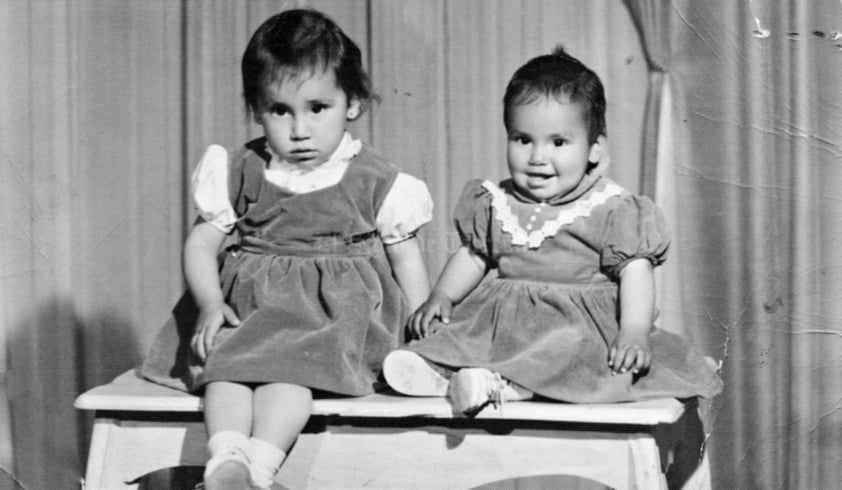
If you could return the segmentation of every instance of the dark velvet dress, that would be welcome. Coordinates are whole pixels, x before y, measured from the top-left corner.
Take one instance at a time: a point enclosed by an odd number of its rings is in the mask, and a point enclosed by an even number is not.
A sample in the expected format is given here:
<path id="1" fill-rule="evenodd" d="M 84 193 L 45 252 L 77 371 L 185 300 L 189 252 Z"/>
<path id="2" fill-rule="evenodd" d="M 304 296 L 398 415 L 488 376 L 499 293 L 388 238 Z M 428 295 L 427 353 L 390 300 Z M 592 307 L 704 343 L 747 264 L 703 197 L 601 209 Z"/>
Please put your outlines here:
<path id="1" fill-rule="evenodd" d="M 179 301 L 169 322 L 160 331 L 139 373 L 154 382 L 193 392 L 210 381 L 265 382 L 285 382 L 344 395 L 365 395 L 374 391 L 385 355 L 398 345 L 408 312 L 406 301 L 396 283 L 375 226 L 377 214 L 399 171 L 364 146 L 336 185 L 303 194 L 294 194 L 264 179 L 264 170 L 271 157 L 265 150 L 265 139 L 258 139 L 231 156 L 228 185 L 231 203 L 239 218 L 235 226 L 240 242 L 220 255 L 220 276 L 224 298 L 242 321 L 238 327 L 223 326 L 204 365 L 191 353 L 190 342 L 198 312 L 188 292 Z"/>
<path id="2" fill-rule="evenodd" d="M 497 276 L 481 282 L 452 312 L 450 323 L 434 334 L 404 347 L 448 368 L 486 367 L 546 398 L 569 402 L 614 402 L 666 397 L 711 397 L 721 390 L 721 381 L 713 364 L 677 335 L 652 327 L 649 342 L 654 359 L 648 372 L 640 376 L 612 374 L 607 363 L 609 350 L 618 333 L 618 276 L 625 263 L 643 257 L 658 266 L 665 258 L 669 242 L 662 214 L 649 199 L 634 196 L 606 178 L 599 178 L 575 200 L 558 205 L 530 202 L 514 195 L 510 180 L 497 185 L 479 180 L 468 182 L 455 210 L 455 224 L 462 242 L 496 268 Z"/>

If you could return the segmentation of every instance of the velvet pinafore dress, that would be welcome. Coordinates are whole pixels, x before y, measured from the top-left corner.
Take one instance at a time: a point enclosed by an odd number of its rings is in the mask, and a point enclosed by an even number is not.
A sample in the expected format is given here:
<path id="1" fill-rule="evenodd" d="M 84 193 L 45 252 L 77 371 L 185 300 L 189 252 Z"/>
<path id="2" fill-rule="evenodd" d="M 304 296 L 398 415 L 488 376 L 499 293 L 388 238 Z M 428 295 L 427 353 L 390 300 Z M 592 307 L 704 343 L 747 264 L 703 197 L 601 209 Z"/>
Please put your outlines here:
<path id="1" fill-rule="evenodd" d="M 240 241 L 220 254 L 220 279 L 225 300 L 242 321 L 238 327 L 223 326 L 204 364 L 192 352 L 190 346 L 198 310 L 188 292 L 178 302 L 171 317 L 158 334 L 139 372 L 143 377 L 158 383 L 192 392 L 215 380 L 251 383 L 284 382 L 338 394 L 357 396 L 372 393 L 377 385 L 383 357 L 398 344 L 408 312 L 407 304 L 396 282 L 374 223 L 378 212 L 399 171 L 366 146 L 352 159 L 340 181 L 330 187 L 302 194 L 294 194 L 266 180 L 264 173 L 270 159 L 263 137 L 248 144 L 230 157 L 228 186 L 231 203 L 238 217 L 235 228 Z"/>
<path id="2" fill-rule="evenodd" d="M 456 207 L 454 219 L 462 244 L 484 259 L 497 275 L 482 281 L 452 312 L 449 323 L 433 334 L 403 347 L 445 368 L 485 367 L 543 397 L 561 401 L 585 403 L 630 401 L 667 397 L 712 397 L 723 388 L 715 366 L 679 336 L 653 326 L 648 337 L 653 358 L 650 370 L 639 375 L 613 373 L 608 365 L 609 349 L 619 333 L 618 281 L 621 269 L 632 259 L 647 259 L 657 266 L 664 261 L 670 240 L 661 213 L 649 199 L 632 195 L 607 178 L 595 177 L 574 201 L 554 204 L 532 202 L 516 195 L 511 180 L 498 184 L 476 180 L 468 182 Z"/>

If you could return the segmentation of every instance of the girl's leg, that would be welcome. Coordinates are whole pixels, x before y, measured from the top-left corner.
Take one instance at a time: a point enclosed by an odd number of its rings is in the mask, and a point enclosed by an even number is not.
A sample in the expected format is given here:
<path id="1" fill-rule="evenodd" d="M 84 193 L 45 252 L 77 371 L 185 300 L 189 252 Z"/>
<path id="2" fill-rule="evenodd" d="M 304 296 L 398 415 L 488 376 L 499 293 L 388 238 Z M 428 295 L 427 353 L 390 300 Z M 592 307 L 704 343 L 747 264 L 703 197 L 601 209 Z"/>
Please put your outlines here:
<path id="1" fill-rule="evenodd" d="M 228 488 L 247 488 L 249 480 L 249 460 L 248 456 L 249 442 L 248 437 L 251 432 L 253 409 L 253 392 L 251 388 L 242 384 L 227 382 L 212 382 L 207 385 L 204 400 L 204 417 L 209 438 L 208 443 L 209 460 L 204 474 L 205 488 L 210 490 Z"/>
<path id="2" fill-rule="evenodd" d="M 302 386 L 283 383 L 271 383 L 256 387 L 254 395 L 253 416 L 254 424 L 250 444 L 251 472 L 252 481 L 260 487 L 269 487 L 287 452 L 297 438 L 310 416 L 312 409 L 312 394 L 310 389 Z"/>
<path id="3" fill-rule="evenodd" d="M 230 430 L 240 432 L 247 436 L 252 433 L 253 423 L 253 400 L 255 393 L 251 387 L 237 383 L 220 381 L 207 384 L 204 399 L 204 414 L 205 422 L 209 436 L 221 431 Z"/>

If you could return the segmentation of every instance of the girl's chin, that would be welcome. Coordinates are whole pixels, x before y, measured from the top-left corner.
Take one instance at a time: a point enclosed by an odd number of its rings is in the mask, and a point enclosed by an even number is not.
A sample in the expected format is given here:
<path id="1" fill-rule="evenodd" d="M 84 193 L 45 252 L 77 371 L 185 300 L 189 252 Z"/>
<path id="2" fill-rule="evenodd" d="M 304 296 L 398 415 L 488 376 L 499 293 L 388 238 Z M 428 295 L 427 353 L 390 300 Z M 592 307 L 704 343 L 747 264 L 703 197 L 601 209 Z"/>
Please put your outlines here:
<path id="1" fill-rule="evenodd" d="M 547 187 L 542 187 L 538 188 L 532 187 L 527 187 L 518 189 L 522 194 L 531 199 L 540 202 L 547 201 L 551 201 L 562 197 L 570 192 L 570 189 L 564 189 L 560 190 Z"/>
<path id="2" fill-rule="evenodd" d="M 313 169 L 318 167 L 325 162 L 324 160 L 317 158 L 291 158 L 286 161 L 293 165 L 306 169 Z"/>

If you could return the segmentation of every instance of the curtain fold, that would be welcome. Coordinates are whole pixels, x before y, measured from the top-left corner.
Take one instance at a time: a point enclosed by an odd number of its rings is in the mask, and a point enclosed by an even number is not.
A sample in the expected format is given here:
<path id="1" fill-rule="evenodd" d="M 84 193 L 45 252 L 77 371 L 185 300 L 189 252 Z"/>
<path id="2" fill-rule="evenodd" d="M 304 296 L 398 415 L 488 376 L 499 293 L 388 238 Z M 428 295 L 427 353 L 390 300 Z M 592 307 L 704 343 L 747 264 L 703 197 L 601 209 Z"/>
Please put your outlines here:
<path id="1" fill-rule="evenodd" d="M 670 9 L 667 3 L 655 0 L 623 0 L 640 34 L 649 73 L 646 109 L 644 119 L 643 149 L 641 161 L 641 181 L 639 190 L 642 194 L 655 198 L 657 189 L 657 169 L 663 167 L 657 163 L 662 154 L 659 151 L 660 138 L 665 136 L 660 133 L 659 122 L 664 101 L 665 85 L 669 70 L 669 60 L 671 52 L 670 35 Z M 669 114 L 669 107 L 664 109 Z"/>
<path id="2" fill-rule="evenodd" d="M 681 93 L 673 95 L 674 85 L 671 81 L 669 67 L 672 54 L 670 5 L 656 0 L 624 0 L 640 36 L 648 67 L 648 84 L 643 126 L 639 192 L 654 199 L 664 212 L 667 223 L 674 225 L 678 219 L 674 181 L 671 170 L 676 162 L 674 151 L 674 137 L 681 137 L 680 126 L 676 121 L 673 100 L 682 97 Z M 681 269 L 683 258 L 679 240 L 674 239 L 666 265 L 656 270 L 656 306 L 659 312 L 657 323 L 660 327 L 683 336 L 694 342 L 694 335 L 686 329 L 678 312 L 681 308 L 683 279 Z"/>

